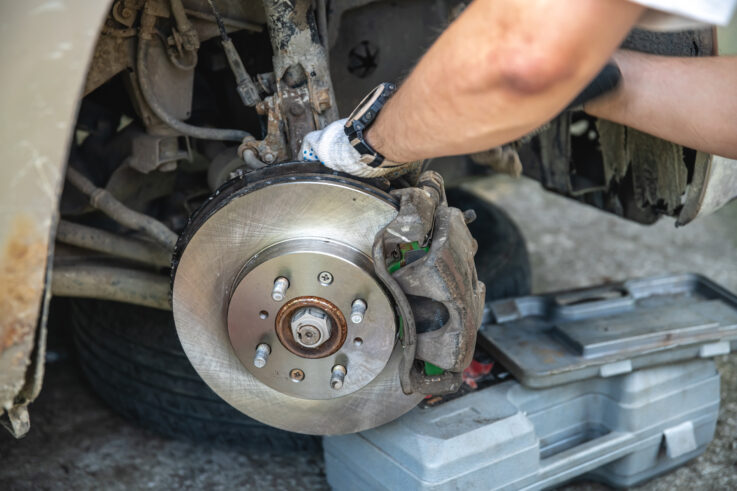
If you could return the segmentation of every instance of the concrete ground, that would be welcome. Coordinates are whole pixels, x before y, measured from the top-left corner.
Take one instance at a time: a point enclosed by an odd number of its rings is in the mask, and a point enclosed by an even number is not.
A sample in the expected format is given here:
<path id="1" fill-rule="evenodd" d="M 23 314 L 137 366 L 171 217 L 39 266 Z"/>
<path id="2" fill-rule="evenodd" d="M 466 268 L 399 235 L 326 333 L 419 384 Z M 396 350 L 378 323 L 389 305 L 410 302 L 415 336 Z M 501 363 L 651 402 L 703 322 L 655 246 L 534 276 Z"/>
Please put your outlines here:
<path id="1" fill-rule="evenodd" d="M 321 454 L 245 452 L 233 448 L 197 445 L 184 441 L 169 440 L 135 426 L 119 417 L 93 394 L 60 347 L 59 360 L 49 364 L 42 395 L 31 407 L 32 429 L 26 438 L 17 442 L 4 432 L 0 434 L 0 489 L 200 489 L 294 489 L 327 489 Z M 704 274 L 737 292 L 737 203 L 681 229 L 674 229 L 673 221 L 664 219 L 650 228 L 630 223 L 541 190 L 537 182 L 497 178 L 473 184 L 473 188 L 508 211 L 526 236 L 533 266 L 533 288 L 537 293 L 653 274 L 694 271 Z M 676 471 L 645 484 L 642 489 L 668 490 L 713 489 L 737 489 L 737 356 L 721 358 L 718 363 L 723 377 L 721 410 L 715 439 L 704 455 Z M 577 483 L 564 489 L 607 489 L 597 484 Z"/>

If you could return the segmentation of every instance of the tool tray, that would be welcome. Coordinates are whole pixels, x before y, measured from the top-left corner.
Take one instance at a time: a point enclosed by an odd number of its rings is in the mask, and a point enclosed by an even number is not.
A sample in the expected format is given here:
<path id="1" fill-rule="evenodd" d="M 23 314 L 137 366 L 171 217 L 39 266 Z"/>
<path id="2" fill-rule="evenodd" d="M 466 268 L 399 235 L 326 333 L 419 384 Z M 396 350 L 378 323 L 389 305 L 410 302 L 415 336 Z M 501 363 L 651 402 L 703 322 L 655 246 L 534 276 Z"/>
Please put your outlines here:
<path id="1" fill-rule="evenodd" d="M 484 324 L 479 332 L 479 344 L 491 354 L 524 385 L 539 388 L 562 384 L 598 376 L 607 377 L 627 373 L 640 368 L 698 358 L 706 358 L 729 353 L 737 344 L 737 297 L 720 286 L 699 275 L 681 274 L 632 280 L 615 284 L 560 293 L 517 298 L 493 302 L 488 307 Z"/>

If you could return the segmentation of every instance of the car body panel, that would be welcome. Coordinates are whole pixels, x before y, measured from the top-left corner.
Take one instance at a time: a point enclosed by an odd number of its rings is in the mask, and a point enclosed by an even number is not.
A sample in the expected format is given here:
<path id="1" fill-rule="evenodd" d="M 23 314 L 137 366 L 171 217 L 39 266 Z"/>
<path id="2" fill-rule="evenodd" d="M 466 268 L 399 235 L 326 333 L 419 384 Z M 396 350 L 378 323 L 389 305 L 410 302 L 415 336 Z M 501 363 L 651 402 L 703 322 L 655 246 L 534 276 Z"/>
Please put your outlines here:
<path id="1" fill-rule="evenodd" d="M 45 280 L 57 215 L 58 203 L 70 140 L 89 60 L 97 38 L 101 23 L 109 9 L 108 2 L 89 2 L 82 0 L 29 0 L 21 2 L 4 2 L 0 16 L 0 63 L 4 68 L 0 74 L 0 106 L 3 114 L 0 126 L 0 254 L 0 414 L 8 412 L 11 430 L 17 436 L 27 430 L 27 414 L 23 408 L 39 391 L 43 363 L 32 363 L 31 356 L 36 338 L 41 343 L 43 335 L 33 336 L 47 300 L 44 290 Z M 44 353 L 41 345 L 37 351 L 38 359 Z M 26 377 L 26 371 L 29 366 L 36 367 Z"/>

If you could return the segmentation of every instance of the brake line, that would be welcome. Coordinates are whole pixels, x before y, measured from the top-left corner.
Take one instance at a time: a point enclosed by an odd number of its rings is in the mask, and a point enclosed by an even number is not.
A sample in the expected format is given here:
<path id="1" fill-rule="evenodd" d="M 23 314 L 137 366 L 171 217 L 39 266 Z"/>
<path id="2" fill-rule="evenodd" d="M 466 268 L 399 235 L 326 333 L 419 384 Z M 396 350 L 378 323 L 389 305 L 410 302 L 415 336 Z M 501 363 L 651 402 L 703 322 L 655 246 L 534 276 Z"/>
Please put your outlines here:
<path id="1" fill-rule="evenodd" d="M 181 121 L 167 112 L 157 99 L 150 81 L 147 66 L 147 59 L 149 50 L 153 41 L 151 32 L 155 18 L 145 20 L 146 14 L 144 16 L 138 40 L 137 59 L 136 71 L 141 93 L 145 101 L 157 117 L 167 125 L 181 133 L 194 138 L 214 140 L 241 142 L 244 138 L 252 136 L 247 131 L 234 129 L 220 129 L 195 126 Z"/>

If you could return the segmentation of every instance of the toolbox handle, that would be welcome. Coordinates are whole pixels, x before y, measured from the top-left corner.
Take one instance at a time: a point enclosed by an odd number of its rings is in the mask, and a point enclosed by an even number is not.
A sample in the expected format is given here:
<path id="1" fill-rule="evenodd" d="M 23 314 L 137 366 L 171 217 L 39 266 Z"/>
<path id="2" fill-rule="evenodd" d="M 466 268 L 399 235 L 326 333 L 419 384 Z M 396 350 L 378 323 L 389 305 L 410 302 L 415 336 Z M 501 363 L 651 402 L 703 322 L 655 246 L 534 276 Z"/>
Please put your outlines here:
<path id="1" fill-rule="evenodd" d="M 595 314 L 601 314 L 609 310 L 632 310 L 635 305 L 636 298 L 624 285 L 608 285 L 594 288 L 588 288 L 557 294 L 549 294 L 541 296 L 531 296 L 501 300 L 491 303 L 485 311 L 484 323 L 491 322 L 502 323 L 514 321 L 523 317 L 551 315 L 568 320 L 573 320 Z"/>
<path id="2" fill-rule="evenodd" d="M 565 316 L 598 313 L 611 309 L 621 309 L 635 306 L 635 298 L 626 287 L 619 285 L 612 285 L 596 288 L 592 288 L 571 292 L 561 294 L 554 297 L 554 302 L 558 311 Z"/>
<path id="3" fill-rule="evenodd" d="M 554 477 L 556 482 L 562 481 L 574 476 L 579 475 L 613 461 L 628 453 L 632 449 L 628 448 L 636 441 L 635 433 L 614 431 L 555 454 L 540 461 L 540 483 L 547 477 Z"/>

